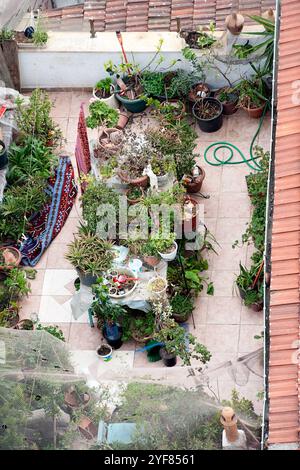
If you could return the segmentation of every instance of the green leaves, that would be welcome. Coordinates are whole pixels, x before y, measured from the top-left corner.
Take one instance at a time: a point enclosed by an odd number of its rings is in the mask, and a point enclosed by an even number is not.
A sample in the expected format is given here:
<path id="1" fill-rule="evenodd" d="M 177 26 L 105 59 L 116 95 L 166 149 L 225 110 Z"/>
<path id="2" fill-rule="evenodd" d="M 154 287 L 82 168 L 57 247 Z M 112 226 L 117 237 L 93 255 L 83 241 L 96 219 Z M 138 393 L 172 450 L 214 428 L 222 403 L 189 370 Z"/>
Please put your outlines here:
<path id="1" fill-rule="evenodd" d="M 93 102 L 89 105 L 89 109 L 90 115 L 86 119 L 87 128 L 88 127 L 93 129 L 99 126 L 114 127 L 118 124 L 119 114 L 116 109 L 110 108 L 105 102 L 98 100 Z"/>

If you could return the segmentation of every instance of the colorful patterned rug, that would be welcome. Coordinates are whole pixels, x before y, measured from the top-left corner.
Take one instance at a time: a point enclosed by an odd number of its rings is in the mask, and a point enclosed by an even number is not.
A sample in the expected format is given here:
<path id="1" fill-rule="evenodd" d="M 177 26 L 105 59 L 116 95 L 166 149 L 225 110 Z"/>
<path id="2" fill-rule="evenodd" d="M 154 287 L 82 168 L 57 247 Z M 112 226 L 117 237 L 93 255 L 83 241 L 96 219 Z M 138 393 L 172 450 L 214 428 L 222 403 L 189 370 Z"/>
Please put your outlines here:
<path id="1" fill-rule="evenodd" d="M 60 232 L 66 221 L 71 211 L 78 191 L 75 179 L 73 167 L 69 157 L 60 157 L 59 164 L 53 177 L 49 179 L 49 183 L 46 191 L 50 198 L 49 203 L 46 204 L 42 211 L 35 214 L 30 221 L 31 227 L 30 231 L 26 234 L 26 238 L 19 248 L 22 254 L 22 264 L 28 266 L 35 266 L 44 252 L 50 244 Z"/>

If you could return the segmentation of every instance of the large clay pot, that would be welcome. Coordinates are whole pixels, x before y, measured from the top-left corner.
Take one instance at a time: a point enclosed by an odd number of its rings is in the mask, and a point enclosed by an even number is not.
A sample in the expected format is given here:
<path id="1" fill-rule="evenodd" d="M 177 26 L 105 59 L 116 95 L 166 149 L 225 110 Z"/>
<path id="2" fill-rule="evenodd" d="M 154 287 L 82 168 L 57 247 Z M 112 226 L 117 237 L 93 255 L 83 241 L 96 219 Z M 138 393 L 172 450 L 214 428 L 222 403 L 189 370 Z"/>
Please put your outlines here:
<path id="1" fill-rule="evenodd" d="M 238 105 L 238 95 L 236 92 L 236 98 L 234 101 L 230 102 L 225 102 L 220 100 L 219 97 L 224 89 L 226 89 L 226 87 L 220 89 L 215 93 L 214 97 L 220 101 L 222 103 L 223 107 L 223 114 L 226 115 L 231 115 L 237 112 L 238 108 L 237 103 Z"/>
<path id="2" fill-rule="evenodd" d="M 148 184 L 148 177 L 147 175 L 143 175 L 138 178 L 132 179 L 124 172 L 119 170 L 118 175 L 122 181 L 130 185 L 135 186 L 139 186 L 143 188 L 146 188 Z"/>
<path id="3" fill-rule="evenodd" d="M 265 107 L 265 103 L 263 103 L 260 107 L 256 108 L 252 108 L 248 107 L 249 108 L 242 106 L 242 108 L 249 114 L 247 115 L 251 118 L 257 119 L 261 117 L 263 113 Z"/>
<path id="4" fill-rule="evenodd" d="M 200 173 L 200 175 L 195 177 L 194 176 L 190 176 L 188 175 L 183 177 L 183 184 L 186 189 L 188 193 L 192 193 L 192 194 L 196 193 L 200 191 L 205 177 L 205 170 L 197 165 L 199 169 Z"/>

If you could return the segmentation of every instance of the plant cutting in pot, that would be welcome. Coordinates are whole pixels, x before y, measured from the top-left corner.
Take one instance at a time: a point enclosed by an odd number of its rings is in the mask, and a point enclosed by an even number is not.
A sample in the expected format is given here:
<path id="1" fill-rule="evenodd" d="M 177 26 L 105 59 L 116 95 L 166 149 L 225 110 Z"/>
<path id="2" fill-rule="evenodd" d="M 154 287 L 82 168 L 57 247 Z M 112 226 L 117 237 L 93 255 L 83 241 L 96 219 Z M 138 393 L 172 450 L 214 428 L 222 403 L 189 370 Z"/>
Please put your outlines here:
<path id="1" fill-rule="evenodd" d="M 213 98 L 204 98 L 197 101 L 196 102 L 193 107 L 193 114 L 197 121 L 200 129 L 204 132 L 210 133 L 218 131 L 222 127 L 223 121 L 223 116 L 222 114 L 223 110 L 223 106 L 217 99 Z"/>
<path id="2" fill-rule="evenodd" d="M 165 234 L 164 232 L 160 232 L 150 237 L 155 249 L 162 259 L 166 261 L 173 261 L 177 254 L 178 246 L 175 240 L 176 236 L 174 233 Z"/>
<path id="3" fill-rule="evenodd" d="M 139 343 L 145 343 L 149 341 L 153 338 L 155 327 L 155 316 L 153 312 L 154 311 L 150 311 L 145 314 L 136 316 L 131 319 L 130 326 L 131 334 L 133 339 Z"/>
<path id="4" fill-rule="evenodd" d="M 237 110 L 238 108 L 238 104 L 239 96 L 237 90 L 231 87 L 223 87 L 216 92 L 214 96 L 217 99 L 222 103 L 223 107 L 223 114 L 226 115 L 230 115 L 234 114 Z"/>
<path id="5" fill-rule="evenodd" d="M 133 186 L 147 187 L 148 183 L 148 176 L 143 174 L 144 170 L 148 164 L 149 158 L 149 143 L 143 134 L 138 135 L 134 133 L 125 135 L 127 136 L 126 142 L 119 157 L 120 165 L 119 163 L 118 175 L 122 181 Z"/>
<path id="6" fill-rule="evenodd" d="M 198 343 L 195 337 L 187 332 L 184 328 L 180 326 L 172 319 L 168 317 L 161 326 L 160 330 L 154 335 L 154 339 L 164 344 L 160 352 L 164 363 L 168 367 L 176 366 L 177 358 L 178 356 L 183 361 L 184 365 L 191 366 L 191 359 L 199 360 L 203 365 L 210 361 L 211 354 L 204 345 Z"/>
<path id="7" fill-rule="evenodd" d="M 136 186 L 130 186 L 129 189 L 126 190 L 126 194 L 127 200 L 129 205 L 133 205 L 141 202 L 142 199 L 144 194 L 142 187 Z"/>
<path id="8" fill-rule="evenodd" d="M 0 311 L 0 327 L 9 328 L 15 328 L 19 321 L 19 308 L 16 302 L 11 302 L 10 306 Z"/>
<path id="9" fill-rule="evenodd" d="M 102 101 L 95 101 L 89 104 L 89 111 L 90 115 L 86 119 L 86 126 L 92 129 L 96 128 L 100 126 L 104 126 L 110 128 L 116 127 L 119 118 L 119 114 L 117 110 L 112 108 Z"/>
<path id="10" fill-rule="evenodd" d="M 119 322 L 126 317 L 127 311 L 119 305 L 112 302 L 109 296 L 108 289 L 101 277 L 98 282 L 93 287 L 93 291 L 95 298 L 91 307 L 93 313 L 96 317 L 98 322 L 98 327 L 102 329 L 105 339 L 112 348 L 117 349 L 122 346 L 122 328 Z"/>
<path id="11" fill-rule="evenodd" d="M 182 182 L 188 193 L 196 193 L 200 191 L 205 177 L 205 172 L 203 168 L 198 165 L 195 165 L 195 160 L 194 162 L 195 155 L 191 155 L 190 158 L 186 158 L 180 165 L 183 170 L 184 166 L 187 172 L 182 176 Z"/>
<path id="12" fill-rule="evenodd" d="M 14 247 L 7 246 L 4 246 L 0 247 L 0 270 L 5 270 L 12 269 L 16 267 L 20 264 L 21 260 L 21 254 L 19 250 Z"/>
<path id="13" fill-rule="evenodd" d="M 263 307 L 263 272 L 262 268 L 263 264 L 260 258 L 257 262 L 253 263 L 249 270 L 240 263 L 240 273 L 237 277 L 236 282 L 240 295 L 243 300 L 245 305 L 249 307 L 255 311 L 260 311 Z"/>
<path id="14" fill-rule="evenodd" d="M 117 109 L 118 107 L 118 103 L 114 95 L 114 86 L 111 77 L 106 77 L 105 79 L 99 80 L 96 84 L 93 89 L 93 99 L 102 101 L 110 107 L 113 108 Z"/>
<path id="15" fill-rule="evenodd" d="M 187 295 L 182 295 L 184 294 L 178 292 L 172 297 L 170 302 L 172 310 L 172 317 L 174 318 L 176 322 L 181 323 L 186 322 L 192 313 L 194 308 L 193 302 L 191 298 Z"/>
<path id="16" fill-rule="evenodd" d="M 71 244 L 68 245 L 68 251 L 66 257 L 76 269 L 81 283 L 87 286 L 90 286 L 96 282 L 97 278 L 101 276 L 111 268 L 114 259 L 114 255 L 111 243 L 96 236 L 86 231 L 86 233 L 79 233 Z"/>
<path id="17" fill-rule="evenodd" d="M 112 358 L 112 347 L 108 344 L 102 343 L 96 350 L 98 356 L 102 358 L 104 362 L 109 362 Z"/>
<path id="18" fill-rule="evenodd" d="M 260 118 L 262 115 L 267 102 L 264 93 L 265 93 L 263 80 L 254 78 L 250 80 L 242 80 L 235 88 L 239 94 L 239 106 L 246 111 L 251 118 Z"/>

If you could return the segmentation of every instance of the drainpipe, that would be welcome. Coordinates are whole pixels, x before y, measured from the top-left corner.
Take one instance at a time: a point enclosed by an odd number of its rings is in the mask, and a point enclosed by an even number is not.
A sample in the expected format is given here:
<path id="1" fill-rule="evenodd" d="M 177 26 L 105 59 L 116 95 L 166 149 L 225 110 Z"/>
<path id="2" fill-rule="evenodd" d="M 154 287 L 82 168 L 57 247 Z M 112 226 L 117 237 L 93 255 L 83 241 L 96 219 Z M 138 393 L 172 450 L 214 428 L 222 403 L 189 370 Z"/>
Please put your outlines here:
<path id="1" fill-rule="evenodd" d="M 274 183 L 273 179 L 274 173 L 275 141 L 276 133 L 277 114 L 276 110 L 277 106 L 277 83 L 278 61 L 278 49 L 280 30 L 280 21 L 281 15 L 280 0 L 276 0 L 276 11 L 274 47 L 273 73 L 272 96 L 271 127 L 272 131 L 270 147 L 270 153 L 271 157 L 270 161 L 268 179 L 268 187 L 266 205 L 266 212 L 265 216 L 266 220 L 265 240 L 264 271 L 265 280 L 270 266 L 270 256 L 272 224 L 272 214 L 270 213 L 270 209 L 274 187 Z M 262 425 L 261 446 L 261 450 L 264 450 L 265 444 L 265 440 L 267 431 L 266 426 L 266 420 L 268 416 L 268 372 L 269 350 L 269 306 L 270 290 L 265 281 L 264 286 L 264 395 L 263 406 Z"/>

